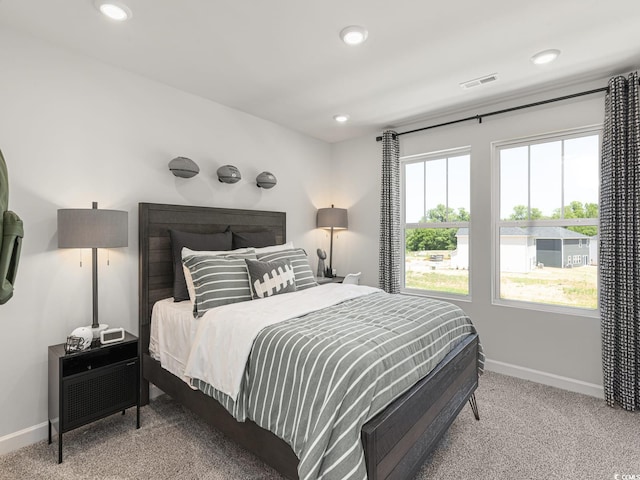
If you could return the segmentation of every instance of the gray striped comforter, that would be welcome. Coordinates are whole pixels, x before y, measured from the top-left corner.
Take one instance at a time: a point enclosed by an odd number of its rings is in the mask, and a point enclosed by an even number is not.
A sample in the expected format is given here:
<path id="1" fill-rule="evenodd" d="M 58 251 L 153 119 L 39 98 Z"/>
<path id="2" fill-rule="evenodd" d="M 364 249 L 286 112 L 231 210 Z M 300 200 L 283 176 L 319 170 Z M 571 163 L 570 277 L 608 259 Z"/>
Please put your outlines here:
<path id="1" fill-rule="evenodd" d="M 264 328 L 255 340 L 237 402 L 202 381 L 192 380 L 193 385 L 217 399 L 241 422 L 248 418 L 288 442 L 300 460 L 298 471 L 300 479 L 367 479 L 360 434 L 362 425 L 425 376 L 466 336 L 475 332 L 475 328 L 461 309 L 449 303 L 426 298 L 387 294 L 382 292 L 354 299 L 293 319 Z M 484 357 L 480 348 L 478 367 L 482 373 Z"/>

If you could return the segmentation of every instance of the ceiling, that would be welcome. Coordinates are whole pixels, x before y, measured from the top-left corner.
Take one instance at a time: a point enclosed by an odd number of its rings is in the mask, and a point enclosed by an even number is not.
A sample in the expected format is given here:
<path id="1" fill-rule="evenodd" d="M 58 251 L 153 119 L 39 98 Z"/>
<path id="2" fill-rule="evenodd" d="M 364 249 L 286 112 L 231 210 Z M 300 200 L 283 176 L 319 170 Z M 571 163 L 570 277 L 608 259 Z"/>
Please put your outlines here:
<path id="1" fill-rule="evenodd" d="M 134 16 L 124 23 L 116 23 L 100 15 L 91 0 L 1 0 L 0 5 L 0 24 L 74 51 L 329 142 L 336 142 L 381 131 L 382 127 L 399 126 L 455 110 L 480 105 L 500 98 L 630 71 L 640 66 L 640 1 L 634 0 L 539 0 L 532 1 L 496 0 L 421 1 L 415 0 L 324 0 L 320 1 L 290 0 L 119 0 L 130 8 Z M 364 25 L 369 31 L 368 41 L 357 47 L 344 45 L 338 35 L 343 26 Z M 535 66 L 529 59 L 535 52 L 551 48 L 563 51 L 557 61 L 545 66 Z M 465 91 L 459 83 L 493 73 L 499 75 L 499 81 Z M 351 115 L 347 124 L 337 124 L 332 117 L 340 112 Z"/>

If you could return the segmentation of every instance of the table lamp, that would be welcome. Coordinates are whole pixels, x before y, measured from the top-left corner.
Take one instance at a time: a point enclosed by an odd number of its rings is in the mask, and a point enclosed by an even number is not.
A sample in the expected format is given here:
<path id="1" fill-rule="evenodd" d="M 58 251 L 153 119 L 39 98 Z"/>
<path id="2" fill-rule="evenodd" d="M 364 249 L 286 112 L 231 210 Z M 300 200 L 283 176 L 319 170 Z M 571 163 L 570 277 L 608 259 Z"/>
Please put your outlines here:
<path id="1" fill-rule="evenodd" d="M 333 203 L 331 208 L 322 208 L 317 210 L 317 228 L 328 228 L 331 230 L 330 237 L 329 271 L 331 277 L 333 276 L 332 259 L 333 237 L 334 229 L 347 229 L 348 225 L 347 209 L 338 208 L 334 208 Z"/>
<path id="2" fill-rule="evenodd" d="M 97 248 L 104 248 L 128 247 L 128 212 L 124 211 L 98 209 L 97 202 L 93 202 L 93 209 L 58 209 L 58 248 L 92 248 L 93 313 L 93 321 L 91 327 L 94 339 L 99 338 L 101 331 L 107 329 L 108 325 L 98 323 L 98 303 Z"/>

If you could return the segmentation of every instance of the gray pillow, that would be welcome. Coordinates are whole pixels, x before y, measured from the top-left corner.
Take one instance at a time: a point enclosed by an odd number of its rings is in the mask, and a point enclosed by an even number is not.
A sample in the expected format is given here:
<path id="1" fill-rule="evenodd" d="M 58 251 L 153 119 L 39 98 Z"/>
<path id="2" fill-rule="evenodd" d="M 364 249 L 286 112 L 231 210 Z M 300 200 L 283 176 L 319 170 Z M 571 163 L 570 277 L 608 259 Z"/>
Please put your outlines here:
<path id="1" fill-rule="evenodd" d="M 249 278 L 252 295 L 254 299 L 267 297 L 283 293 L 293 292 L 296 291 L 295 275 L 289 259 L 271 262 L 245 259 L 249 274 Z"/>
<path id="2" fill-rule="evenodd" d="M 247 267 L 244 258 L 256 258 L 254 253 L 234 256 L 196 255 L 190 255 L 183 258 L 184 265 L 189 269 L 194 285 L 195 295 L 193 312 L 195 317 L 200 317 L 207 311 L 218 306 L 245 301 L 252 300 L 252 297 Z"/>
<path id="3" fill-rule="evenodd" d="M 294 271 L 295 276 L 296 288 L 298 290 L 314 287 L 318 285 L 315 279 L 306 254 L 302 248 L 297 248 L 295 249 L 285 250 L 257 255 L 258 260 L 265 261 L 289 260 Z"/>
<path id="4" fill-rule="evenodd" d="M 171 229 L 169 231 L 170 235 L 174 277 L 173 292 L 174 302 L 178 302 L 189 299 L 189 297 L 182 266 L 182 257 L 181 253 L 183 246 L 193 250 L 199 250 L 216 251 L 231 250 L 232 242 L 232 236 L 230 232 L 212 233 L 200 233 L 184 232 Z"/>
<path id="5" fill-rule="evenodd" d="M 275 245 L 276 243 L 275 233 L 272 231 L 258 231 L 256 232 L 233 232 L 232 247 L 234 250 L 239 248 L 250 247 L 260 248 Z"/>

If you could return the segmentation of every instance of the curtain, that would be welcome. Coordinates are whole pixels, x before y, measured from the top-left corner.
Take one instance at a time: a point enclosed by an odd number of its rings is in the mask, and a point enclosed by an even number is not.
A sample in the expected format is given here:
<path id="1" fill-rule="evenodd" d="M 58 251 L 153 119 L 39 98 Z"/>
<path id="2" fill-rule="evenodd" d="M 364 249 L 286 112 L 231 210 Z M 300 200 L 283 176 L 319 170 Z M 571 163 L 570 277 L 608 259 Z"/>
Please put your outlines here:
<path id="1" fill-rule="evenodd" d="M 604 384 L 605 399 L 610 406 L 618 405 L 629 411 L 640 409 L 640 229 L 639 225 L 640 205 L 640 130 L 638 76 L 636 71 L 627 79 L 621 76 L 611 79 L 605 102 L 605 116 L 601 170 L 600 245 L 600 297 Z"/>
<path id="2" fill-rule="evenodd" d="M 382 138 L 382 176 L 381 199 L 380 234 L 379 273 L 379 282 L 380 288 L 389 293 L 398 293 L 400 288 L 400 186 L 399 143 L 396 131 L 384 131 Z"/>

